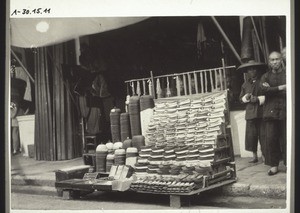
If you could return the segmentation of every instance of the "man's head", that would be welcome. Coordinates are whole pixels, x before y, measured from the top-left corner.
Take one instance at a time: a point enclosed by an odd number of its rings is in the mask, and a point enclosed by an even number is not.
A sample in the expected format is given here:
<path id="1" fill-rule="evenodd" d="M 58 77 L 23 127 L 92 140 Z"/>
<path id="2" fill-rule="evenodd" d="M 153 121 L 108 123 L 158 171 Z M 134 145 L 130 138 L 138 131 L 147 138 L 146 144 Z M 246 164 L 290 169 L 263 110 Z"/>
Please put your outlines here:
<path id="1" fill-rule="evenodd" d="M 275 51 L 273 52 L 269 55 L 269 66 L 272 70 L 276 71 L 280 69 L 282 64 L 282 55 L 278 52 Z"/>
<path id="2" fill-rule="evenodd" d="M 254 67 L 248 67 L 247 69 L 247 73 L 250 78 L 253 78 L 257 77 L 257 69 Z"/>

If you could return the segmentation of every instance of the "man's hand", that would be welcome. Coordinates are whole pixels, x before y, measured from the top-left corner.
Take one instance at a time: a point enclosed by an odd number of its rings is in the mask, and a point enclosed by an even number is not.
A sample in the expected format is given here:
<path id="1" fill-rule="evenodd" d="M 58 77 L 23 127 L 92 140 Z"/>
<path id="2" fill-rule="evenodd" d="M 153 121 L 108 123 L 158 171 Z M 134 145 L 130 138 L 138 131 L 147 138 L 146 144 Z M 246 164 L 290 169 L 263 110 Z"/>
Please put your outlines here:
<path id="1" fill-rule="evenodd" d="M 244 96 L 246 100 L 250 100 L 251 96 L 251 94 L 250 93 L 246 93 L 248 94 L 244 94 L 246 95 Z"/>
<path id="2" fill-rule="evenodd" d="M 281 91 L 286 91 L 286 85 L 282 85 L 278 86 L 278 89 Z"/>
<path id="3" fill-rule="evenodd" d="M 257 102 L 258 100 L 257 96 L 252 96 L 251 94 L 250 102 L 253 103 Z"/>
<path id="4" fill-rule="evenodd" d="M 270 85 L 266 82 L 265 82 L 261 85 L 265 87 L 270 87 Z"/>

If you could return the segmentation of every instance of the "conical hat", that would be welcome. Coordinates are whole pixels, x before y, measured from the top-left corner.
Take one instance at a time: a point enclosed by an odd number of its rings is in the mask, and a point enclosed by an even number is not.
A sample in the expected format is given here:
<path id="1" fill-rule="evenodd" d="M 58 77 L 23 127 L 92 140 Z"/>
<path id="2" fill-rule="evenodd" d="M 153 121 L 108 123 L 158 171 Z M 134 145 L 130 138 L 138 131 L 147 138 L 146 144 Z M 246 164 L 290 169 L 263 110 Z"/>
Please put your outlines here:
<path id="1" fill-rule="evenodd" d="M 265 63 L 257 62 L 253 60 L 252 60 L 248 61 L 248 62 L 241 65 L 236 69 L 244 72 L 247 71 L 247 68 L 252 67 L 254 67 L 258 69 L 258 70 L 262 69 L 267 68 L 267 65 Z"/>

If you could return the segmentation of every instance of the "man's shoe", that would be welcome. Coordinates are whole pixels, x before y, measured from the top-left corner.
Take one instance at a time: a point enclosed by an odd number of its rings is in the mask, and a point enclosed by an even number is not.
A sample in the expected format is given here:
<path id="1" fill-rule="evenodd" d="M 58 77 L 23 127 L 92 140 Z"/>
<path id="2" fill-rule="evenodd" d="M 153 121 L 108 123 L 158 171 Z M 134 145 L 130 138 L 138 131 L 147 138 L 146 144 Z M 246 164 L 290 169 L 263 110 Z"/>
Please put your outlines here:
<path id="1" fill-rule="evenodd" d="M 272 176 L 278 173 L 278 169 L 274 171 L 273 172 L 271 168 L 268 172 L 268 175 L 271 176 Z"/>
<path id="2" fill-rule="evenodd" d="M 259 161 L 257 160 L 259 159 L 255 158 L 250 161 L 248 162 L 251 163 L 257 163 Z"/>

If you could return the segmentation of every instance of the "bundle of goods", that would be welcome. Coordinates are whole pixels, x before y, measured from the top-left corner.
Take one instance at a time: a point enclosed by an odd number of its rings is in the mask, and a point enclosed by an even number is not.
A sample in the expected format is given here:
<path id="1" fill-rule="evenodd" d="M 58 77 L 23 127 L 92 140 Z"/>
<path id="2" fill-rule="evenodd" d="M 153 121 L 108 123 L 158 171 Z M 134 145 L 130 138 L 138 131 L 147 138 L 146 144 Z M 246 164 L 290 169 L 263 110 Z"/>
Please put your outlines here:
<path id="1" fill-rule="evenodd" d="M 209 181 L 213 182 L 219 180 L 218 178 L 228 179 L 232 173 L 232 169 L 226 165 L 230 160 L 228 149 L 228 142 L 226 136 L 225 120 L 226 100 L 226 93 L 224 92 L 205 94 L 200 98 L 189 99 L 167 100 L 156 101 L 153 115 L 147 129 L 145 136 L 150 145 L 141 147 L 135 170 L 137 181 L 132 184 L 132 190 L 140 191 L 171 192 L 189 192 L 197 188 L 207 187 Z M 150 189 L 149 186 L 153 184 L 154 188 Z M 176 176 L 184 177 L 178 179 Z"/>
<path id="2" fill-rule="evenodd" d="M 117 108 L 113 108 L 110 113 L 111 132 L 112 137 L 112 141 L 115 142 L 119 141 L 121 140 L 120 133 L 120 118 L 121 110 Z"/>
<path id="3" fill-rule="evenodd" d="M 158 193 L 187 193 L 191 192 L 191 191 L 202 187 L 203 183 L 203 175 L 199 174 L 188 175 L 186 174 L 181 174 L 179 175 L 167 177 L 157 176 L 149 176 L 145 178 L 139 178 L 131 184 L 131 189 L 135 191 L 142 191 Z"/>
<path id="4" fill-rule="evenodd" d="M 134 167 L 134 165 L 135 165 L 137 161 L 138 151 L 136 147 L 130 147 L 126 149 L 126 165 L 128 165 Z"/>
<path id="5" fill-rule="evenodd" d="M 128 137 L 129 139 L 131 134 L 130 125 L 130 120 L 129 113 L 125 112 L 126 113 L 121 113 L 120 116 L 120 127 L 121 141 L 124 142 Z"/>
<path id="6" fill-rule="evenodd" d="M 118 149 L 113 153 L 115 153 L 114 156 L 115 156 L 114 159 L 114 165 L 125 165 L 126 157 L 126 153 L 125 149 Z"/>
<path id="7" fill-rule="evenodd" d="M 133 96 L 131 97 L 130 97 L 128 109 L 130 118 L 130 123 L 131 133 L 132 137 L 136 135 L 141 135 L 141 129 L 140 112 L 140 100 L 139 96 Z"/>
<path id="8" fill-rule="evenodd" d="M 108 150 L 106 146 L 107 145 L 101 144 L 97 146 L 96 151 L 96 171 L 99 172 L 106 172 L 106 158 L 108 154 Z"/>

